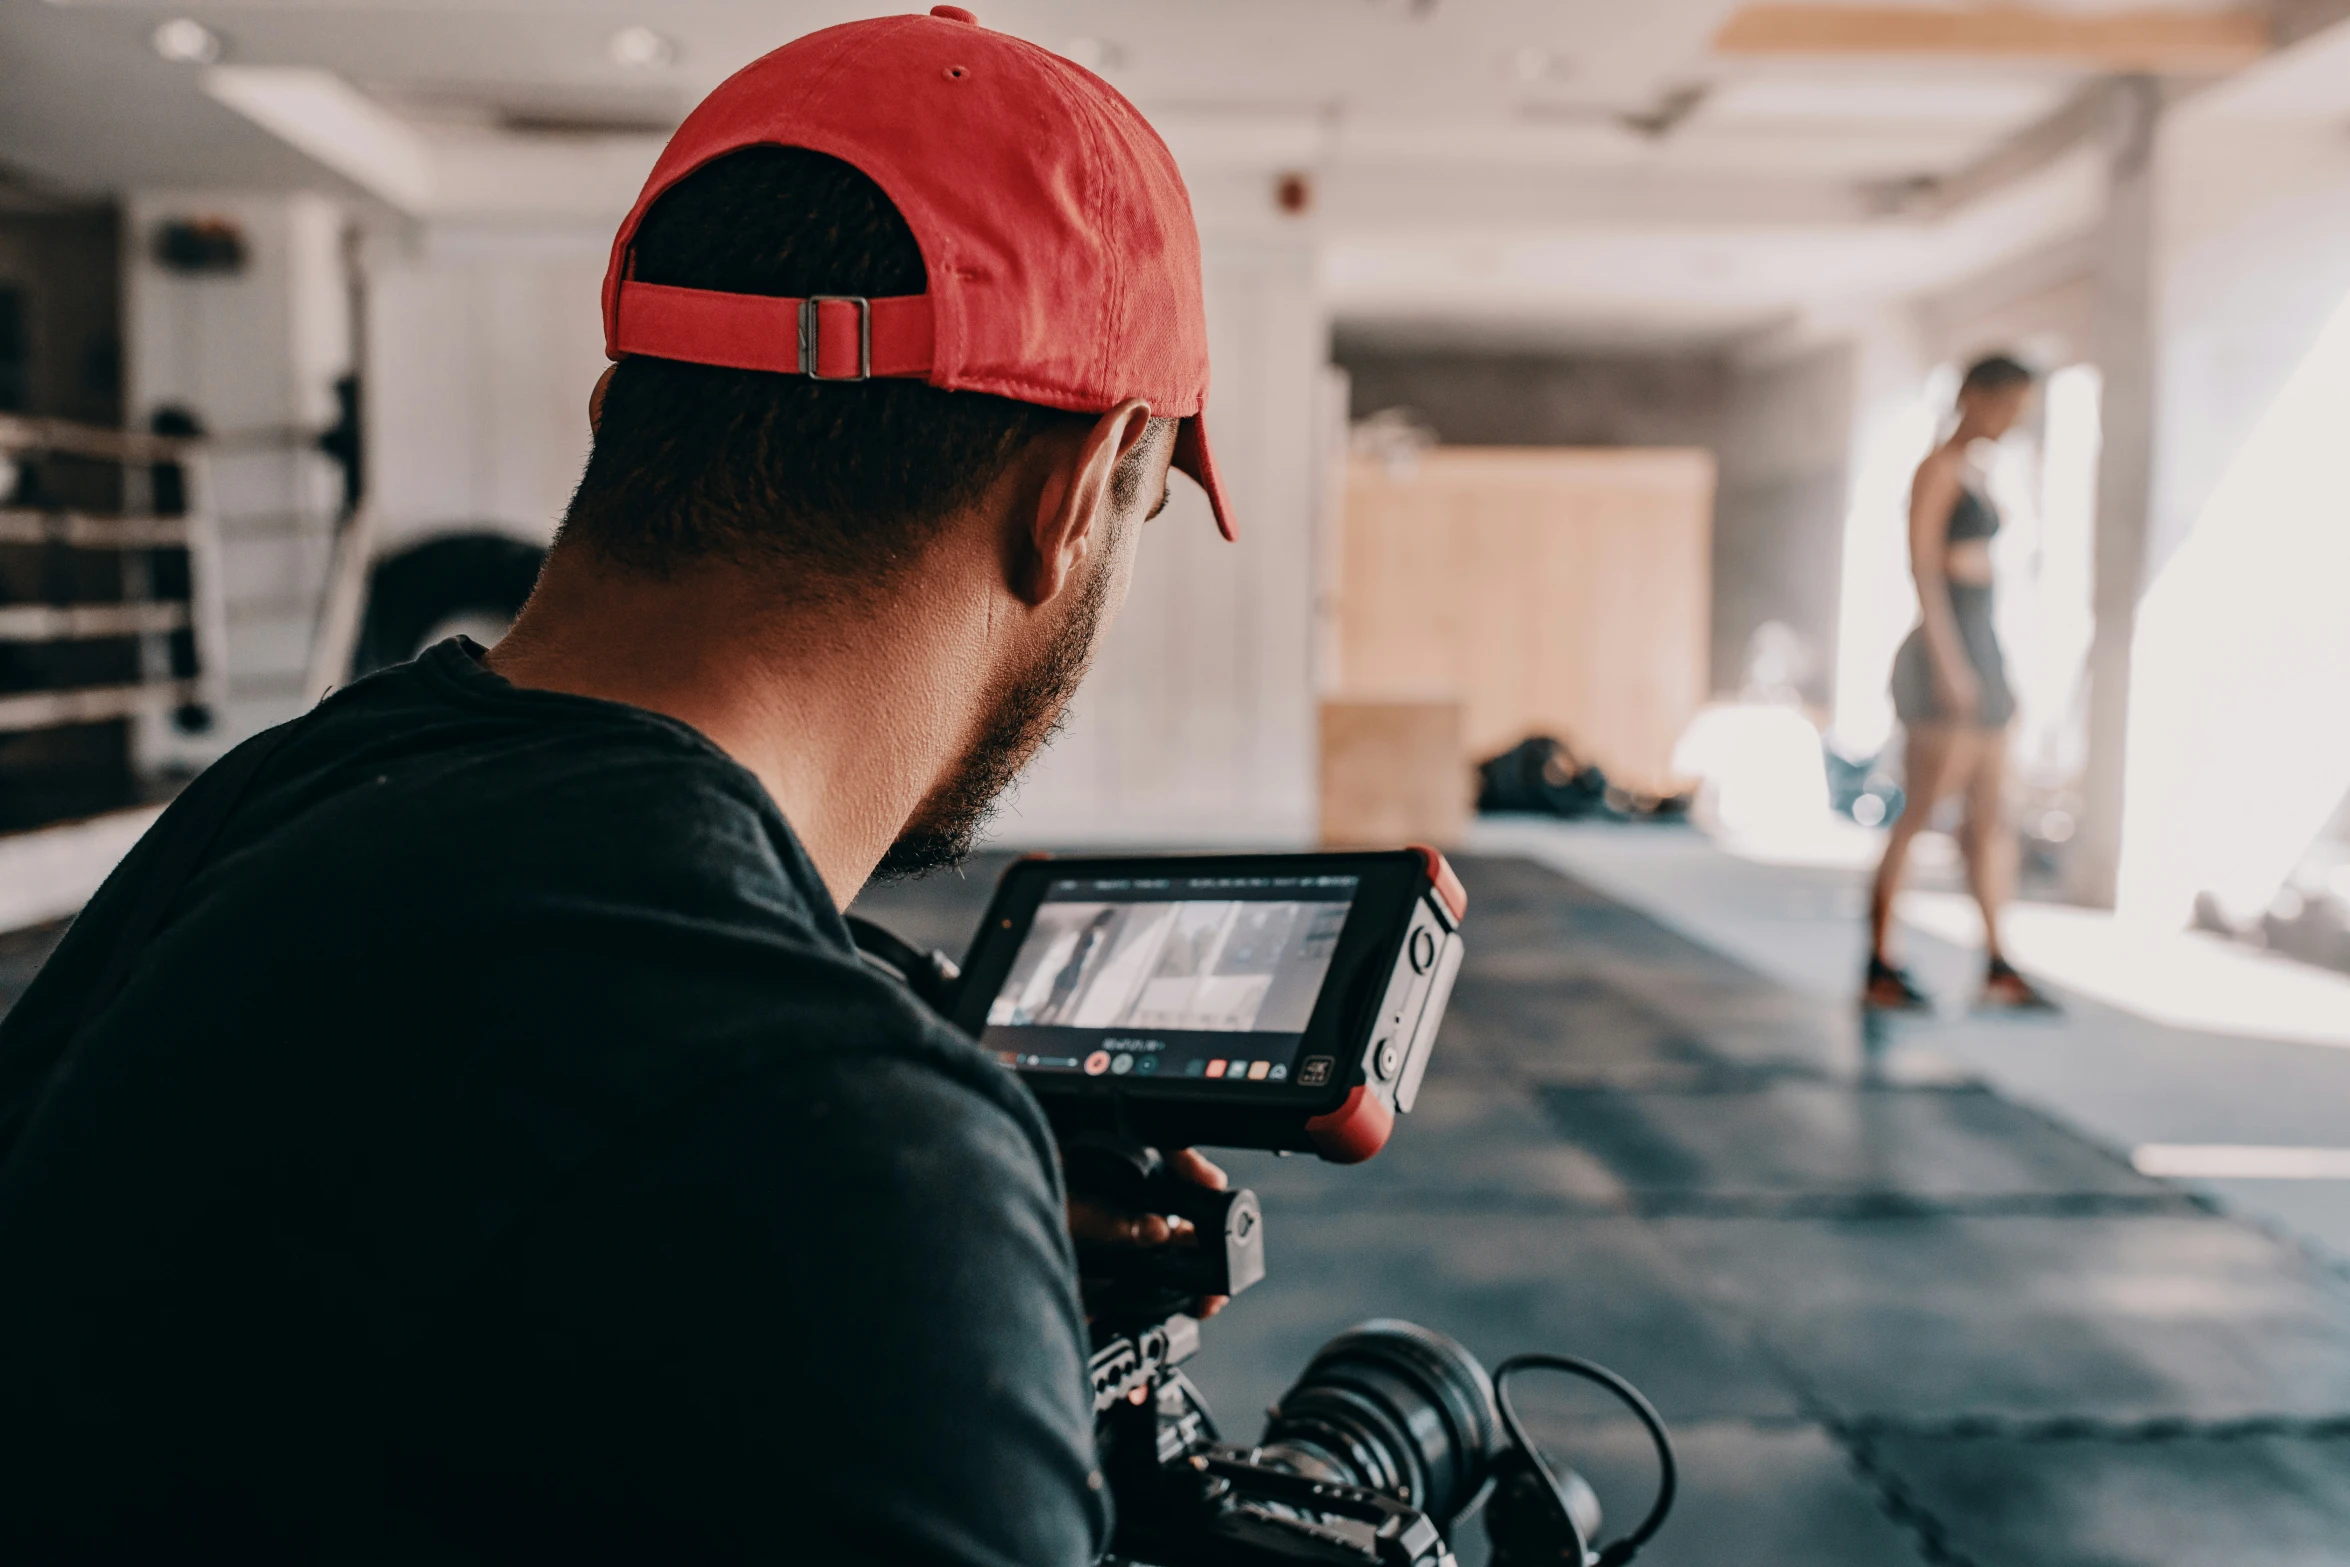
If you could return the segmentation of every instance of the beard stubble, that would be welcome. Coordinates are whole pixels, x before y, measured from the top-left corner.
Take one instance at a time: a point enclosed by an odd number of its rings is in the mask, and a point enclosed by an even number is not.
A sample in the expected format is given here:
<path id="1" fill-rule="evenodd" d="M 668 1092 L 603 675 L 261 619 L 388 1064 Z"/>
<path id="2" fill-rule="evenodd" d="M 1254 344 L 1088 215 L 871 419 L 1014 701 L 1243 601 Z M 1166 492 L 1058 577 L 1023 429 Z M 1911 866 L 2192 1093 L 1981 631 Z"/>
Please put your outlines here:
<path id="1" fill-rule="evenodd" d="M 1108 591 L 1108 571 L 1091 571 L 1064 625 L 1033 665 L 999 686 L 977 738 L 948 779 L 927 798 L 876 867 L 874 881 L 898 880 L 961 864 L 970 855 L 979 834 L 1023 768 L 1062 728 L 1072 698 L 1090 668 Z"/>

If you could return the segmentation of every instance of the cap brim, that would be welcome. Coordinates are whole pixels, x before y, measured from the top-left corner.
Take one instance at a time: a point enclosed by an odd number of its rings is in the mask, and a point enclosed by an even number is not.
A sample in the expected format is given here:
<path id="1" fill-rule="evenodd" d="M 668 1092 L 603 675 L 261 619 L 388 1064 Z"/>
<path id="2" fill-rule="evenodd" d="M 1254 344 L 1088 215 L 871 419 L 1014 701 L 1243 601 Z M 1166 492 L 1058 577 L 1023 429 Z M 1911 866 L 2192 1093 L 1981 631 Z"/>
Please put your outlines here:
<path id="1" fill-rule="evenodd" d="M 1218 526 L 1225 539 L 1235 541 L 1237 536 L 1231 512 L 1208 442 L 1203 413 L 1181 419 L 1172 460 L 1173 466 L 1198 482 L 1207 495 Z"/>

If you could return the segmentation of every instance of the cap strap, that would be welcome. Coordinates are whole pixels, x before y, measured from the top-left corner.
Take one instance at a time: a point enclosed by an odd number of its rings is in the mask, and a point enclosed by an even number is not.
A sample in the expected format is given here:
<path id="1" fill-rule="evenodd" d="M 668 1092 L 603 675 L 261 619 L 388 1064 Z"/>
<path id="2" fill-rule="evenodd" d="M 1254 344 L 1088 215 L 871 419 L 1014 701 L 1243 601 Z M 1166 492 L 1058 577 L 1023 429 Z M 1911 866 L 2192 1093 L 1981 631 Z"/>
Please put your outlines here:
<path id="1" fill-rule="evenodd" d="M 614 343 L 617 353 L 784 374 L 812 373 L 823 379 L 859 379 L 861 368 L 874 377 L 926 377 L 934 364 L 933 303 L 928 295 L 885 297 L 862 302 L 846 296 L 819 296 L 816 308 L 803 314 L 805 299 L 708 291 L 630 281 L 619 285 Z M 803 319 L 813 322 L 816 340 L 804 354 L 801 333 Z M 870 359 L 866 365 L 864 334 L 868 327 Z"/>

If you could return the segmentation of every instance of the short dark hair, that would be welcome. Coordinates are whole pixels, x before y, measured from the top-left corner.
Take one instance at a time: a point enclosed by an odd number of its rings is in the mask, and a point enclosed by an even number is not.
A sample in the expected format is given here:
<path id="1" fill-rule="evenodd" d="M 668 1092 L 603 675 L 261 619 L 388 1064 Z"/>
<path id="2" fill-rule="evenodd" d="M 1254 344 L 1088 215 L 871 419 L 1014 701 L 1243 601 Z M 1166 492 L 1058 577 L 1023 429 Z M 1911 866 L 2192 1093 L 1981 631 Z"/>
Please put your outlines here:
<path id="1" fill-rule="evenodd" d="M 632 356 L 620 362 L 606 391 L 593 450 L 561 531 L 621 565 L 664 576 L 681 563 L 716 557 L 744 564 L 775 563 L 834 587 L 885 579 L 916 557 L 946 517 L 976 501 L 1031 441 L 1052 431 L 1088 427 L 1096 417 L 896 378 L 843 383 Z M 635 239 L 633 276 L 646 283 L 794 298 L 819 293 L 885 297 L 926 292 L 925 261 L 903 217 L 873 180 L 841 160 L 800 148 L 762 146 L 729 153 L 679 182 L 650 208 Z M 1141 462 L 1121 463 L 1116 498 L 1130 506 L 1141 481 Z"/>
<path id="2" fill-rule="evenodd" d="M 2002 352 L 1981 357 L 1967 367 L 1960 386 L 1960 394 L 1992 394 L 2020 385 L 2029 385 L 2037 380 L 2036 372 L 2019 360 Z"/>

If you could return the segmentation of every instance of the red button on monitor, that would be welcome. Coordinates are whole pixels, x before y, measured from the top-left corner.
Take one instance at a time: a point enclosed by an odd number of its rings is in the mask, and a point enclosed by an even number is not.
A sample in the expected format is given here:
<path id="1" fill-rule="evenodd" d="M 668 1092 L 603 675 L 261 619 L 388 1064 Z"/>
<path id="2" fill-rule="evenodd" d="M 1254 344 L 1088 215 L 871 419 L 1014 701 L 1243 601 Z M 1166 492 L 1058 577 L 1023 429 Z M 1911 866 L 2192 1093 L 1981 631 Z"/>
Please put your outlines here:
<path id="1" fill-rule="evenodd" d="M 1226 1073 L 1227 1061 L 1219 1059 L 1208 1062 L 1205 1075 L 1209 1078 L 1220 1078 Z"/>
<path id="2" fill-rule="evenodd" d="M 1088 1075 L 1098 1076 L 1108 1071 L 1111 1064 L 1111 1058 L 1107 1050 L 1097 1050 L 1086 1057 L 1083 1063 L 1083 1071 Z"/>

